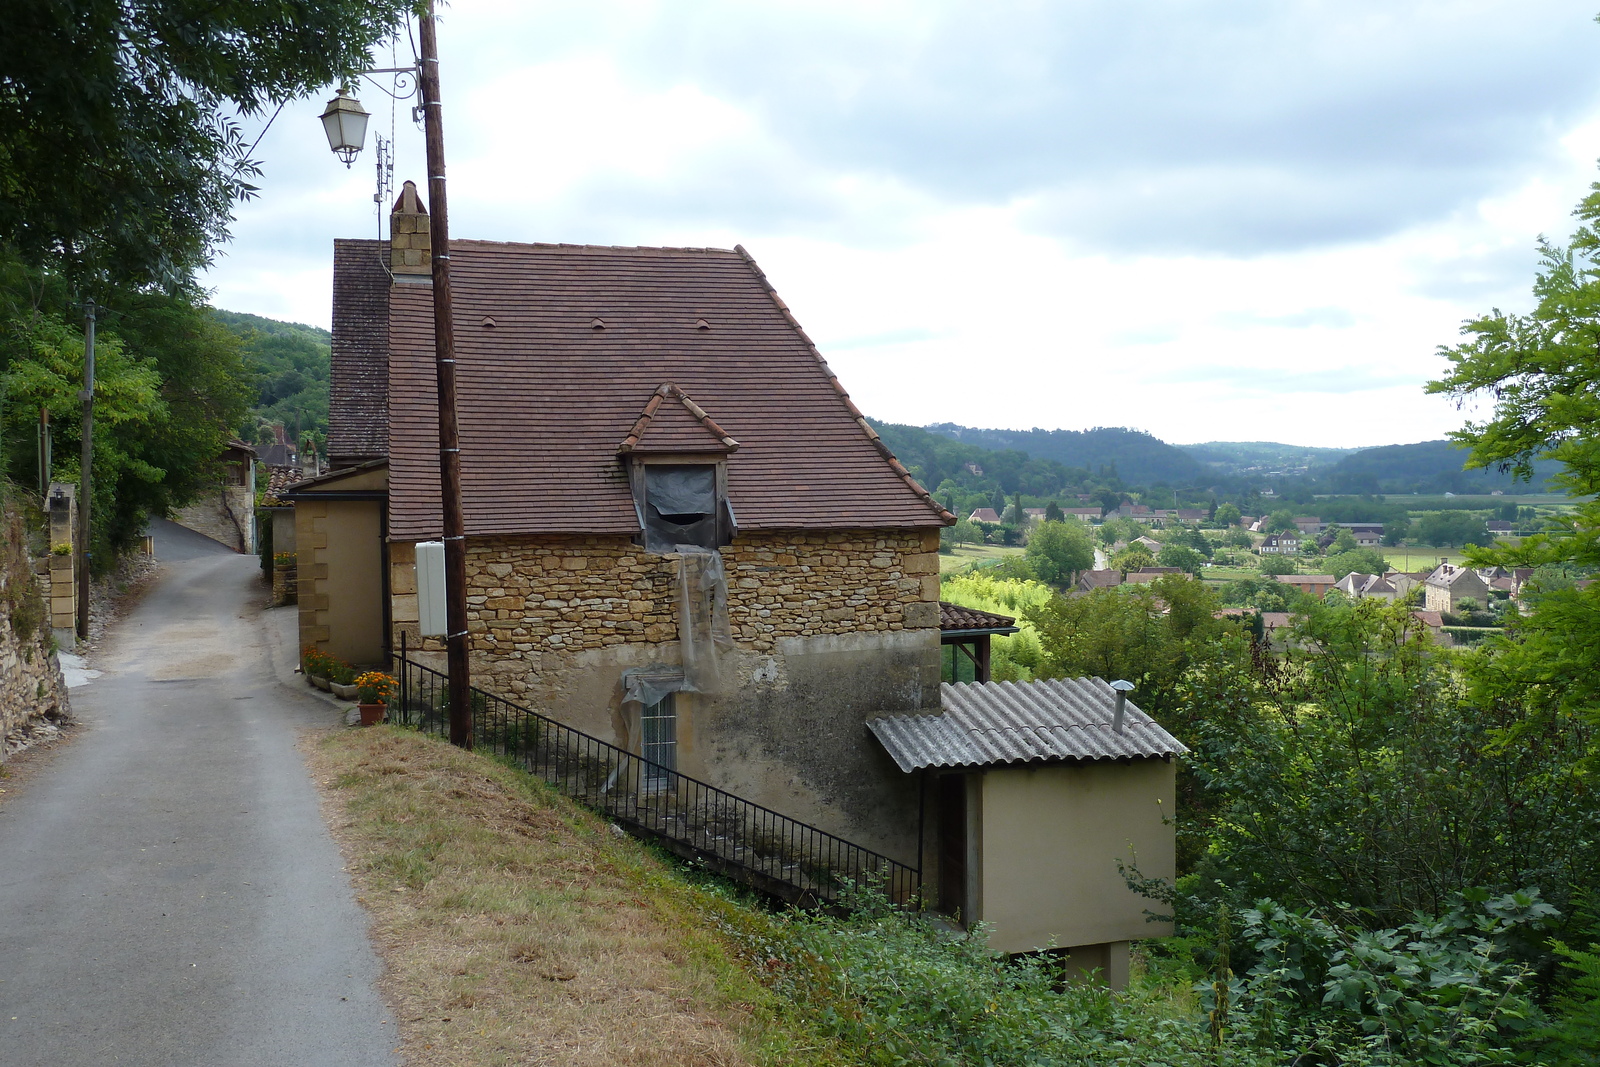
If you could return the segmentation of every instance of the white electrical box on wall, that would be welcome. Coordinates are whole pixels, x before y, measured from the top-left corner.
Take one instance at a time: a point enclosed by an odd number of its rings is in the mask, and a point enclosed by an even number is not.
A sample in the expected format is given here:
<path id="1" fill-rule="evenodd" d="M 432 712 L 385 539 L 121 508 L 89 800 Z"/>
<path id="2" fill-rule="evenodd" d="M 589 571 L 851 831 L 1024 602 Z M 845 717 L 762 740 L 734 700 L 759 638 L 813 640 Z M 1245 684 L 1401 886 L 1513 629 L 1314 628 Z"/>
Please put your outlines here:
<path id="1" fill-rule="evenodd" d="M 447 631 L 446 590 L 444 547 L 442 540 L 416 543 L 416 572 L 420 630 L 422 636 L 445 636 Z"/>

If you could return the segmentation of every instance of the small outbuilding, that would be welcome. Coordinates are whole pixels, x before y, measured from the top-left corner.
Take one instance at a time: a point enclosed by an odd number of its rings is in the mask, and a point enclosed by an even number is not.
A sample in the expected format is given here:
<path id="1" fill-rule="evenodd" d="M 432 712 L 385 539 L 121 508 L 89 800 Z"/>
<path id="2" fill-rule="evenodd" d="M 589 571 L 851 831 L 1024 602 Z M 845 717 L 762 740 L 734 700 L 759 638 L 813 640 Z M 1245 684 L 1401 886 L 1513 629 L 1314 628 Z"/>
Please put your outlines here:
<path id="1" fill-rule="evenodd" d="M 1149 921 L 1153 902 L 1130 889 L 1120 867 L 1137 869 L 1143 878 L 1175 877 L 1175 757 L 1189 750 L 1105 680 L 1084 679 L 942 685 L 943 714 L 877 718 L 867 726 L 903 772 L 924 775 L 938 837 L 932 873 L 940 909 L 964 925 L 987 923 L 991 949 L 1011 953 L 1066 949 L 1069 968 L 1084 972 L 1097 968 L 1115 989 L 1126 984 L 1129 941 L 1171 935 L 1171 923 Z"/>

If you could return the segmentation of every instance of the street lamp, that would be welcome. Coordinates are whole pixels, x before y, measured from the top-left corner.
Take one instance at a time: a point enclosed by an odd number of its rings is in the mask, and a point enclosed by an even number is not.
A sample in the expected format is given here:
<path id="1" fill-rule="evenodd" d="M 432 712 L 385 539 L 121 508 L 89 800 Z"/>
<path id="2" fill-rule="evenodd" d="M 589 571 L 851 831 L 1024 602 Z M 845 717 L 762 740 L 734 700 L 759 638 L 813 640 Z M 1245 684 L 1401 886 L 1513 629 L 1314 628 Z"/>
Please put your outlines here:
<path id="1" fill-rule="evenodd" d="M 446 581 L 446 643 L 451 743 L 470 750 L 473 746 L 468 646 L 465 539 L 457 413 L 446 184 L 439 68 L 433 0 L 419 17 L 419 62 L 416 68 L 394 68 L 364 73 L 416 72 L 424 130 L 428 179 L 440 477 Z M 342 88 L 322 117 L 332 150 L 349 165 L 363 141 L 367 114 Z M 339 140 L 329 116 L 338 112 Z M 359 125 L 345 126 L 352 117 Z"/>
<path id="2" fill-rule="evenodd" d="M 321 119 L 331 149 L 349 169 L 363 145 L 369 114 L 362 107 L 358 100 L 350 96 L 347 88 L 341 87 L 335 98 L 329 101 Z"/>

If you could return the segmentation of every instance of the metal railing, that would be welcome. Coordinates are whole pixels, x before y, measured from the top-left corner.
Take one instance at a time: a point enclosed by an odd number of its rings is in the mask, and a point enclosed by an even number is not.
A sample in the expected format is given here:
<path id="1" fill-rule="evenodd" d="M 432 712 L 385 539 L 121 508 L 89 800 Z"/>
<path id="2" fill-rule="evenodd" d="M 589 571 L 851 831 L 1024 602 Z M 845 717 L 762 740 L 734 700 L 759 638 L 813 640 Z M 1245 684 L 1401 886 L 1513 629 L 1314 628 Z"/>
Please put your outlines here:
<path id="1" fill-rule="evenodd" d="M 628 751 L 474 686 L 471 691 L 474 748 L 507 757 L 567 796 L 605 816 L 629 832 L 654 839 L 672 851 L 792 903 L 810 905 L 837 904 L 855 885 L 875 888 L 897 904 L 912 902 L 921 880 L 919 870 Z M 389 721 L 443 737 L 449 737 L 448 676 L 409 658 L 403 646 L 396 661 L 399 693 L 389 712 Z"/>

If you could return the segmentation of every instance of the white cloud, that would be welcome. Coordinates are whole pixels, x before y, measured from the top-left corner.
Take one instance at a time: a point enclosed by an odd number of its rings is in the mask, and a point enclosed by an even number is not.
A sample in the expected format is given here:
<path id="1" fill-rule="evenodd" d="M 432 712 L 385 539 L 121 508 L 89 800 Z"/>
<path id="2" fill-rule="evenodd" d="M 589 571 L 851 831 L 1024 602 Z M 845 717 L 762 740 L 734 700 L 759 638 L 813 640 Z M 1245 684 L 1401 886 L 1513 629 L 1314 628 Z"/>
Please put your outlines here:
<path id="1" fill-rule="evenodd" d="M 869 414 L 894 421 L 1023 427 L 1141 426 L 1168 440 L 1271 439 L 1322 445 L 1430 439 L 1459 424 L 1460 413 L 1420 392 L 1462 319 L 1490 307 L 1525 307 L 1537 232 L 1563 237 L 1600 153 L 1600 75 L 1587 60 L 1598 32 L 1576 8 L 1503 2 L 1324 5 L 1311 3 L 828 4 L 492 3 L 459 0 L 441 27 L 453 233 L 464 237 L 632 244 L 747 245 Z M 316 121 L 321 99 L 287 108 L 258 151 L 270 165 L 262 197 L 241 210 L 235 242 L 208 277 L 220 306 L 326 325 L 331 239 L 374 234 L 370 152 L 348 173 L 326 153 Z M 421 140 L 399 108 L 397 177 L 422 179 Z M 362 97 L 387 136 L 388 101 L 369 86 Z"/>

